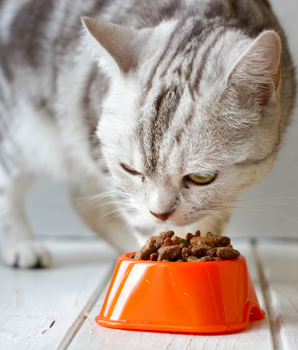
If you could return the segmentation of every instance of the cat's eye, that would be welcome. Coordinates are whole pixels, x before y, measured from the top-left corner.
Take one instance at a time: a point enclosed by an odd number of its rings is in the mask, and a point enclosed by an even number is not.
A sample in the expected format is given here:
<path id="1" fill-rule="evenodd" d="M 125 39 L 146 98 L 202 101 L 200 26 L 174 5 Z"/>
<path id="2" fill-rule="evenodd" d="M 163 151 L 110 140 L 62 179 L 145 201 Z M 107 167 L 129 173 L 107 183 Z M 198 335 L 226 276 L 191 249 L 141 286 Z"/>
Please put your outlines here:
<path id="1" fill-rule="evenodd" d="M 215 180 L 217 176 L 217 172 L 212 172 L 214 173 L 204 174 L 189 174 L 184 177 L 184 183 L 190 182 L 196 185 L 201 185 L 199 186 L 208 185 L 211 183 Z"/>
<path id="2" fill-rule="evenodd" d="M 132 168 L 124 164 L 120 164 L 123 169 L 133 175 L 140 175 L 142 174 Z"/>
<path id="3" fill-rule="evenodd" d="M 133 175 L 138 175 L 142 176 L 142 182 L 144 182 L 145 178 L 145 176 L 141 173 L 126 165 L 122 163 L 123 164 L 120 164 L 123 169 L 129 173 Z"/>

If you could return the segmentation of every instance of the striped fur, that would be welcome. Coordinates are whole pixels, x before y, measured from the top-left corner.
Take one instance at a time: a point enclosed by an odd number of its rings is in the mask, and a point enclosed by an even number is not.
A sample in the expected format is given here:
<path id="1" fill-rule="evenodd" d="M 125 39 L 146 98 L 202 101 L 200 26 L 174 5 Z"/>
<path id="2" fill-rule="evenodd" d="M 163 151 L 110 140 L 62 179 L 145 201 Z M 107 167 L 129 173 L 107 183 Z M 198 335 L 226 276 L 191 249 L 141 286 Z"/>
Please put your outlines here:
<path id="1" fill-rule="evenodd" d="M 229 218 L 231 209 L 227 204 L 234 201 L 243 190 L 257 182 L 268 172 L 275 158 L 294 104 L 295 86 L 293 68 L 285 37 L 273 13 L 267 0 L 151 0 L 45 0 L 23 0 L 17 1 L 1 0 L 0 5 L 0 220 L 4 234 L 2 256 L 6 264 L 22 266 L 48 265 L 51 259 L 45 249 L 33 241 L 32 233 L 24 212 L 23 203 L 27 188 L 39 177 L 50 176 L 66 183 L 78 210 L 92 228 L 121 249 L 133 250 L 138 244 L 128 228 L 121 228 L 122 235 L 118 233 L 121 222 L 115 220 L 97 220 L 113 211 L 108 195 L 102 194 L 101 206 L 90 207 L 79 199 L 88 196 L 99 195 L 110 188 L 128 222 L 140 233 L 138 243 L 151 233 L 176 226 L 182 236 L 193 225 L 203 231 L 211 230 L 220 234 Z M 183 178 L 190 173 L 206 174 L 211 172 L 218 173 L 216 180 L 207 186 L 185 185 Z M 149 213 L 172 213 L 164 223 Z M 125 171 L 124 165 L 135 170 L 137 175 Z M 86 16 L 83 30 L 80 16 Z"/>

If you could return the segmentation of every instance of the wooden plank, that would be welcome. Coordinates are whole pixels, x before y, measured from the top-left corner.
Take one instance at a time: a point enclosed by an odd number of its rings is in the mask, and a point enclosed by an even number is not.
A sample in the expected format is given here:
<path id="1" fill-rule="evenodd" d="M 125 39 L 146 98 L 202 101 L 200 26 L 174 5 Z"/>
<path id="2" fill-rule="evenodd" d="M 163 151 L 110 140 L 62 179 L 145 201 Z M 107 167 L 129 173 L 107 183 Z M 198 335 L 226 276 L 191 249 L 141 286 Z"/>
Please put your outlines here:
<path id="1" fill-rule="evenodd" d="M 72 350 L 86 349 L 91 350 L 95 349 L 108 350 L 157 350 L 169 350 L 222 349 L 247 349 L 251 350 L 256 349 L 272 349 L 270 331 L 268 327 L 266 319 L 259 321 L 252 322 L 246 330 L 241 333 L 219 336 L 198 336 L 148 332 L 140 332 L 117 330 L 110 329 L 98 326 L 93 319 L 99 314 L 106 292 L 104 292 L 99 299 L 87 320 L 67 349 Z M 248 264 L 256 289 L 261 306 L 264 306 L 262 295 L 257 280 L 257 273 L 252 252 L 252 248 L 248 241 L 233 241 L 235 248 L 240 250 L 243 255 L 247 257 Z"/>
<path id="2" fill-rule="evenodd" d="M 89 240 L 87 241 L 67 241 L 59 242 L 55 241 L 46 243 L 53 256 L 53 265 L 50 269 L 29 270 L 15 269 L 0 265 L 0 291 L 0 349 L 36 350 L 43 349 L 55 350 L 62 344 L 67 343 L 84 318 L 84 312 L 90 309 L 106 283 L 114 267 L 115 259 L 115 251 L 102 241 Z"/>
<path id="3" fill-rule="evenodd" d="M 298 266 L 298 240 L 289 242 L 277 241 L 262 241 L 258 243 L 257 248 L 258 257 L 260 262 L 260 272 L 264 279 L 264 285 L 266 289 L 265 297 L 269 306 L 268 311 L 271 328 L 274 336 L 273 338 L 276 349 L 298 349 L 298 274 L 297 270 Z"/>

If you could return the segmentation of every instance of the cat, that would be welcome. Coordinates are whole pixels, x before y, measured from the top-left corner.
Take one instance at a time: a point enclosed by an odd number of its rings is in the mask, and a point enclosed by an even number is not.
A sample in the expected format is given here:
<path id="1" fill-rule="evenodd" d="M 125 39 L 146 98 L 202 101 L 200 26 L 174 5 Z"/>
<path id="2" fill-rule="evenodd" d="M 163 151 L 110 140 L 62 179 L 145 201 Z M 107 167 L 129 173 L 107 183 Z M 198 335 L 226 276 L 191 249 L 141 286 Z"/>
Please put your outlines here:
<path id="1" fill-rule="evenodd" d="M 65 183 L 79 213 L 93 229 L 122 251 L 134 251 L 150 235 L 173 228 L 181 236 L 200 228 L 202 232 L 222 233 L 240 193 L 263 178 L 273 164 L 294 104 L 295 88 L 294 69 L 284 34 L 267 0 L 46 0 L 0 0 L 0 222 L 2 234 L 1 257 L 7 265 L 22 267 L 50 266 L 50 253 L 41 243 L 35 241 L 24 208 L 24 196 L 34 181 L 44 176 L 50 176 Z M 125 224 L 118 214 L 124 215 Z"/>

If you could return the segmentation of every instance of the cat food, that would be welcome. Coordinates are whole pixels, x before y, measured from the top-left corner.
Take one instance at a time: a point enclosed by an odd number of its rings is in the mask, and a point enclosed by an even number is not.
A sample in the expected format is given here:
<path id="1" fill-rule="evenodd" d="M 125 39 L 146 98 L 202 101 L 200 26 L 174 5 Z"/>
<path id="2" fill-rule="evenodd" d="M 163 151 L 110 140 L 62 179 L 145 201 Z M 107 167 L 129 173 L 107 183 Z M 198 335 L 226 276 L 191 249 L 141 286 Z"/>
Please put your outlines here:
<path id="1" fill-rule="evenodd" d="M 175 235 L 173 231 L 159 233 L 159 236 L 151 236 L 140 250 L 129 257 L 138 260 L 185 262 L 195 262 L 216 261 L 234 259 L 240 256 L 239 251 L 235 250 L 230 243 L 230 237 L 215 235 L 209 231 L 206 236 L 201 236 L 200 231 L 197 231 L 194 235 L 190 233 L 187 234 L 185 239 Z"/>

